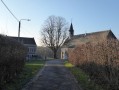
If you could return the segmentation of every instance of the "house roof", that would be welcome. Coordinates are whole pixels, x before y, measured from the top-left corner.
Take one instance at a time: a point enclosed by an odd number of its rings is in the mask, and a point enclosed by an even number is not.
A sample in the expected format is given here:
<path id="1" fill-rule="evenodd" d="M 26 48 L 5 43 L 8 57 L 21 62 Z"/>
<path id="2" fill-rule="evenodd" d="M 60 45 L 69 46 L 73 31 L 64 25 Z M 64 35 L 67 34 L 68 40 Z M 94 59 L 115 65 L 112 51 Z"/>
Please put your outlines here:
<path id="1" fill-rule="evenodd" d="M 115 35 L 113 34 L 111 30 L 107 30 L 105 31 L 101 31 L 97 32 L 87 33 L 83 34 L 75 35 L 71 38 L 67 38 L 62 47 L 75 47 L 76 45 L 83 44 L 89 42 L 95 42 L 95 43 L 100 41 L 105 40 L 109 38 L 113 38 L 116 39 Z"/>
<path id="2" fill-rule="evenodd" d="M 34 38 L 24 37 L 20 37 L 19 40 L 21 43 L 26 44 L 36 45 L 35 39 Z M 13 39 L 18 40 L 18 37 L 15 37 L 9 36 Z"/>

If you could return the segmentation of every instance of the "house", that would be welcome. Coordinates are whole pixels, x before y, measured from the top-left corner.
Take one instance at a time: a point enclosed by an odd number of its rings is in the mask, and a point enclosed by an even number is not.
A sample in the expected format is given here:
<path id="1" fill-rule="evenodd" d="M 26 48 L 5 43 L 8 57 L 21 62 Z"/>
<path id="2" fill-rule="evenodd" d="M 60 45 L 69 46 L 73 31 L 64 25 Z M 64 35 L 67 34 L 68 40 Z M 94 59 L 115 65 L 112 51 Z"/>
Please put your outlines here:
<path id="1" fill-rule="evenodd" d="M 34 38 L 23 37 L 19 37 L 19 42 L 21 43 L 28 48 L 28 50 L 26 58 L 27 60 L 32 59 L 36 56 L 36 52 L 37 46 Z M 11 37 L 10 35 L 11 38 L 17 40 L 18 42 L 18 37 Z"/>
<path id="2" fill-rule="evenodd" d="M 69 37 L 66 39 L 61 48 L 61 59 L 67 59 L 68 57 L 68 52 L 71 48 L 72 49 L 81 44 L 84 44 L 89 42 L 94 43 L 101 42 L 99 41 L 110 39 L 118 39 L 116 37 L 111 30 L 108 30 L 96 32 L 88 33 L 76 35 L 74 35 L 74 31 L 72 23 L 71 23 L 69 31 Z"/>

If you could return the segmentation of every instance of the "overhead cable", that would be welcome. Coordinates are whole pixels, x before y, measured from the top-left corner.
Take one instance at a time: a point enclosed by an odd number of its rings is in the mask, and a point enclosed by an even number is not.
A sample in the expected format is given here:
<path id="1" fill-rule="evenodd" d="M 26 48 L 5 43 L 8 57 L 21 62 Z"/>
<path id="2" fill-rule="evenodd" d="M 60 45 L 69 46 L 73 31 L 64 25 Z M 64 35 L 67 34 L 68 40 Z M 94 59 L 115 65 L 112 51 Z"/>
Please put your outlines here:
<path id="1" fill-rule="evenodd" d="M 7 9 L 17 21 L 18 23 L 19 21 L 16 17 L 7 6 L 3 1 L 4 0 L 1 0 L 1 1 Z"/>

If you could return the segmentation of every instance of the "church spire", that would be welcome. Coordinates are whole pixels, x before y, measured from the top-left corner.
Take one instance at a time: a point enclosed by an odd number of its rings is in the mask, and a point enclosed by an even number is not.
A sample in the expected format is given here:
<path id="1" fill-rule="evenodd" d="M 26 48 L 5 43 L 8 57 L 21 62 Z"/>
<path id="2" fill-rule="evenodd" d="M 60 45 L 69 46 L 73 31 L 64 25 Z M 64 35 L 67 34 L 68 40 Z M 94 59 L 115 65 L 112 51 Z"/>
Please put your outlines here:
<path id="1" fill-rule="evenodd" d="M 70 38 L 74 36 L 74 31 L 72 23 L 72 21 L 70 27 L 69 32 L 69 36 Z"/>

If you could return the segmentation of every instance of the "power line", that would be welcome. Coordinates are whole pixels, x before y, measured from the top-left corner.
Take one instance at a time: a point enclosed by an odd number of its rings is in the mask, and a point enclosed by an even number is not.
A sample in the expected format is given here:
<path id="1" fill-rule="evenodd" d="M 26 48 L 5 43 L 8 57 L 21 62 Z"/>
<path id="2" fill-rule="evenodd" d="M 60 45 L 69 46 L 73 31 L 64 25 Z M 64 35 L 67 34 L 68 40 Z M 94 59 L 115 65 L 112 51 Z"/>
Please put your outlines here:
<path id="1" fill-rule="evenodd" d="M 16 17 L 7 6 L 3 1 L 4 0 L 1 0 L 1 1 L 7 9 L 17 21 L 18 23 L 19 21 Z"/>

